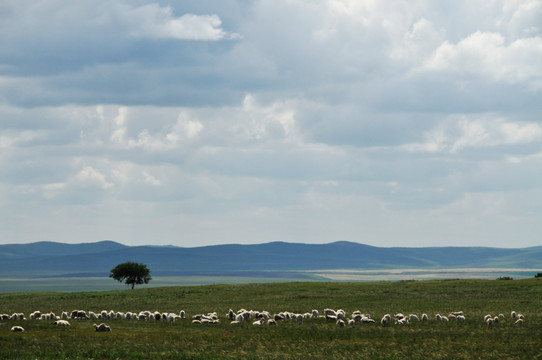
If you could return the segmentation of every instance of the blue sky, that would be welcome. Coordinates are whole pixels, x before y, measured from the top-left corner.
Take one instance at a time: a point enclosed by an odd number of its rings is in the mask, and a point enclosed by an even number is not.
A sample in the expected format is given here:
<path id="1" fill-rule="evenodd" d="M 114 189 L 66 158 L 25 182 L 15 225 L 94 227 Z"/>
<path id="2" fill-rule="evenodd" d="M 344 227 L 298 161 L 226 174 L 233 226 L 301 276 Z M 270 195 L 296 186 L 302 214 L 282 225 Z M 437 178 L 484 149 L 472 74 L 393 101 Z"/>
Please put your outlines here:
<path id="1" fill-rule="evenodd" d="M 470 246 L 523 247 L 541 245 L 542 219 L 542 4 L 539 0 L 399 1 L 348 0 L 158 1 L 16 1 L 2 1 L 0 14 L 0 243 L 25 243 L 37 241 L 90 242 L 108 239 L 132 245 L 169 244 L 181 246 L 278 241 L 318 243 L 346 240 L 381 246 Z"/>

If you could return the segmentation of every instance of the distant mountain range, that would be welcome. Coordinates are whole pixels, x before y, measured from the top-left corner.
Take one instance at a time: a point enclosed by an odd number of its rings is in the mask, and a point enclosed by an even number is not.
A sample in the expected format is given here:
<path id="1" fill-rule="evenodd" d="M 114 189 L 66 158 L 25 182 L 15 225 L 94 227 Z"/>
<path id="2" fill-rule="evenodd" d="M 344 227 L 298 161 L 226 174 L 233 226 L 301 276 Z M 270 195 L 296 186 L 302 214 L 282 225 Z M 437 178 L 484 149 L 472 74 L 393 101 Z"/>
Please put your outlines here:
<path id="1" fill-rule="evenodd" d="M 0 245 L 0 276 L 7 278 L 108 276 L 111 269 L 121 262 L 132 261 L 146 263 L 154 276 L 179 275 L 238 275 L 247 272 L 255 273 L 280 272 L 328 269 L 364 269 L 425 268 L 431 269 L 444 268 L 542 268 L 542 247 L 535 247 L 514 249 L 479 247 L 462 247 L 384 248 L 343 241 L 326 244 L 308 244 L 277 242 L 251 245 L 220 245 L 189 248 L 170 246 L 128 246 L 111 241 L 102 241 L 97 243 L 69 244 L 50 242 L 41 242 L 25 244 Z"/>

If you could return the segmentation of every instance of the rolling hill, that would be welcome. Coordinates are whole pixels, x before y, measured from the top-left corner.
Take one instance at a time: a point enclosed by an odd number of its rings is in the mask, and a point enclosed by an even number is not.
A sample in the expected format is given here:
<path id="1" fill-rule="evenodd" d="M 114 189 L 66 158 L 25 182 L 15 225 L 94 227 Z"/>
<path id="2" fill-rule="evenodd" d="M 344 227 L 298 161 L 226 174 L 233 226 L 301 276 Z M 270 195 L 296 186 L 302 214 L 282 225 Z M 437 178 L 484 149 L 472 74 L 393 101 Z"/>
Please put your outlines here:
<path id="1" fill-rule="evenodd" d="M 41 242 L 26 244 L 0 245 L 0 274 L 7 278 L 43 277 L 108 276 L 110 270 L 119 263 L 127 261 L 143 262 L 151 269 L 153 275 L 187 275 L 232 274 L 246 272 L 281 272 L 322 269 L 382 269 L 405 268 L 449 268 L 472 267 L 542 268 L 542 247 L 514 249 L 474 247 L 383 248 L 343 241 L 326 244 L 308 244 L 277 242 L 249 245 L 218 245 L 189 248 L 170 246 L 127 246 L 111 241 L 103 241 L 94 243 L 78 244 L 67 244 L 51 242 Z"/>

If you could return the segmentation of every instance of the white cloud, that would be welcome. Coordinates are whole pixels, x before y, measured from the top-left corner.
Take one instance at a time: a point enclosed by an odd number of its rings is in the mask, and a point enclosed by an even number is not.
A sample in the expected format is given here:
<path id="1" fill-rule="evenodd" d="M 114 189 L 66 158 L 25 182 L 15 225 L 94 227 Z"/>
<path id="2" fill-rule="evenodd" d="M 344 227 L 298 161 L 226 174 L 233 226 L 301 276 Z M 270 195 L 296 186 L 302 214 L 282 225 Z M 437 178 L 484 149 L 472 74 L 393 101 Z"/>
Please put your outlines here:
<path id="1" fill-rule="evenodd" d="M 465 149 L 474 148 L 492 147 L 518 145 L 536 143 L 542 143 L 542 126 L 533 122 L 516 122 L 503 118 L 495 117 L 495 114 L 469 116 L 467 115 L 452 116 L 442 122 L 435 128 L 425 133 L 425 142 L 407 144 L 401 147 L 411 152 L 427 152 L 431 153 L 442 152 L 455 153 Z"/>
<path id="2" fill-rule="evenodd" d="M 208 15 L 184 14 L 178 18 L 173 15 L 173 9 L 169 6 L 161 7 L 157 4 L 150 4 L 135 8 L 127 8 L 119 14 L 130 26 L 129 32 L 132 36 L 156 38 L 166 38 L 186 40 L 207 41 L 217 41 L 225 39 L 235 39 L 240 37 L 238 34 L 225 32 L 221 27 L 222 22 L 217 14 Z"/>
<path id="3" fill-rule="evenodd" d="M 104 190 L 108 189 L 114 186 L 114 184 L 107 181 L 106 176 L 96 169 L 90 166 L 86 166 L 81 170 L 77 173 L 71 181 L 76 185 L 81 187 L 86 188 L 98 187 Z"/>
<path id="4" fill-rule="evenodd" d="M 156 178 L 150 174 L 146 171 L 143 171 L 142 176 L 143 174 L 144 180 L 145 182 L 153 186 L 160 186 L 162 185 L 161 181 Z"/>
<path id="5" fill-rule="evenodd" d="M 426 63 L 425 68 L 432 71 L 450 71 L 461 74 L 484 75 L 495 81 L 502 81 L 514 84 L 521 82 L 526 82 L 538 88 L 542 85 L 542 67 L 537 65 L 538 59 L 542 58 L 542 37 L 524 38 L 518 39 L 508 44 L 504 36 L 498 33 L 480 32 L 479 31 L 453 45 L 447 41 L 440 45 Z"/>

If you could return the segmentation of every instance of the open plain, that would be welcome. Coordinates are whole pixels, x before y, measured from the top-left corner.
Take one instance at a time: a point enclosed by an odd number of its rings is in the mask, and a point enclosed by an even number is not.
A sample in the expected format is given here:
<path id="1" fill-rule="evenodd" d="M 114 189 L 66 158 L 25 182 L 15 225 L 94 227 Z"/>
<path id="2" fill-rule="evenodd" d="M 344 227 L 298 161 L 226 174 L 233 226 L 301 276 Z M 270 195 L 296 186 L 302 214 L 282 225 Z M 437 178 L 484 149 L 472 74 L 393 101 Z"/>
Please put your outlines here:
<path id="1" fill-rule="evenodd" d="M 537 278 L 521 280 L 440 280 L 383 282 L 329 283 L 323 282 L 215 285 L 153 288 L 120 291 L 0 293 L 0 313 L 24 313 L 27 320 L 0 320 L 0 358 L 7 359 L 334 359 L 542 359 L 542 282 Z M 83 310 L 87 313 L 106 311 L 139 313 L 143 311 L 180 314 L 183 309 L 187 318 L 173 321 L 106 319 L 69 319 L 71 326 L 53 326 L 54 320 L 30 320 L 29 315 L 36 310 L 55 313 L 59 317 L 63 311 Z M 319 310 L 319 318 L 306 318 L 300 323 L 291 319 L 277 321 L 277 325 L 253 325 L 254 318 L 241 324 L 231 324 L 226 315 L 229 309 L 267 311 L 273 316 L 280 313 L 304 313 Z M 347 318 L 356 310 L 371 316 L 376 322 L 343 327 L 323 317 L 325 308 L 344 310 Z M 411 321 L 403 325 L 380 326 L 382 315 L 398 313 L 420 315 L 427 313 L 428 321 Z M 219 323 L 196 324 L 192 322 L 193 315 L 217 312 Z M 466 320 L 436 321 L 436 314 L 445 315 L 462 310 Z M 493 316 L 505 315 L 489 329 L 483 318 L 487 313 Z M 112 328 L 111 332 L 96 332 L 92 324 L 104 322 Z M 525 321 L 517 325 L 511 317 L 512 310 L 522 314 Z M 10 328 L 17 325 L 24 327 L 24 332 L 10 332 Z"/>

